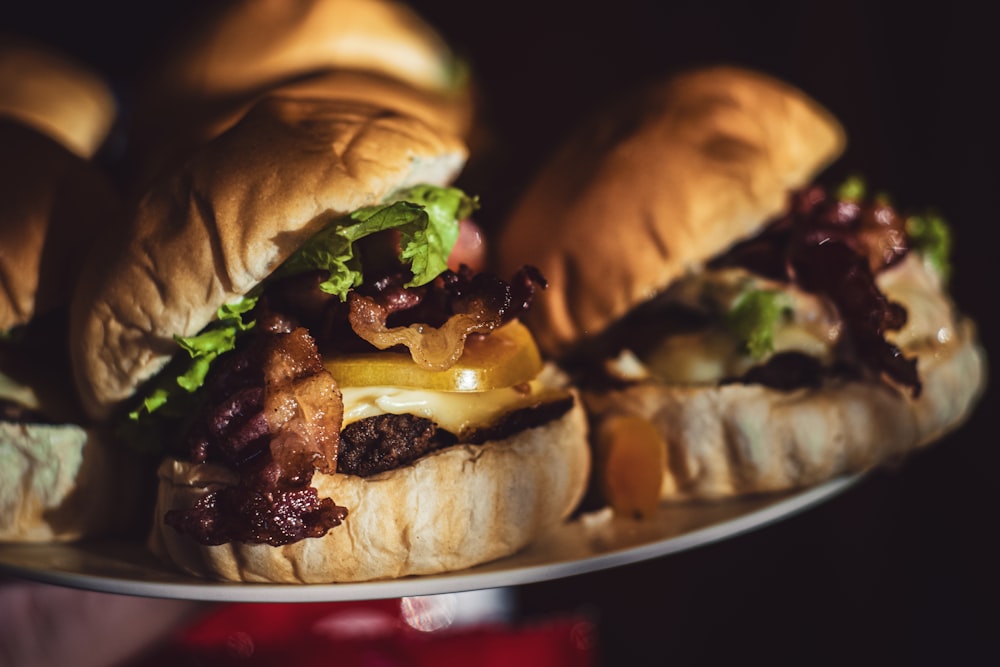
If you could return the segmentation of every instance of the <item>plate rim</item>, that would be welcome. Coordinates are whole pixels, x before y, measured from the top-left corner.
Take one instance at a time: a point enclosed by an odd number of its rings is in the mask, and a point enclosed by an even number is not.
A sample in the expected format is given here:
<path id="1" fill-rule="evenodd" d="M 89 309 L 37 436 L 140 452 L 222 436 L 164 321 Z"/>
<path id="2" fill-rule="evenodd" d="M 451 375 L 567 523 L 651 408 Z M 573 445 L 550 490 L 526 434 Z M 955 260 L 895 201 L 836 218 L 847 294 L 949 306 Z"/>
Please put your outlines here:
<path id="1" fill-rule="evenodd" d="M 667 556 L 740 535 L 784 520 L 834 497 L 852 487 L 863 477 L 863 473 L 840 476 L 780 498 L 759 508 L 669 537 L 616 548 L 592 555 L 531 564 L 517 564 L 518 554 L 462 571 L 378 581 L 318 584 L 243 583 L 202 580 L 190 575 L 190 581 L 157 581 L 21 565 L 9 562 L 9 554 L 28 549 L 61 550 L 71 553 L 82 548 L 80 543 L 50 544 L 0 544 L 0 574 L 55 585 L 106 593 L 141 597 L 216 602 L 314 602 L 355 601 L 422 596 L 525 585 L 607 570 Z M 89 545 L 117 543 L 128 548 L 144 550 L 143 545 L 122 540 L 98 541 Z M 513 567 L 505 568 L 503 562 L 510 562 Z M 189 576 L 177 572 L 178 579 Z M 164 564 L 164 571 L 175 576 Z"/>

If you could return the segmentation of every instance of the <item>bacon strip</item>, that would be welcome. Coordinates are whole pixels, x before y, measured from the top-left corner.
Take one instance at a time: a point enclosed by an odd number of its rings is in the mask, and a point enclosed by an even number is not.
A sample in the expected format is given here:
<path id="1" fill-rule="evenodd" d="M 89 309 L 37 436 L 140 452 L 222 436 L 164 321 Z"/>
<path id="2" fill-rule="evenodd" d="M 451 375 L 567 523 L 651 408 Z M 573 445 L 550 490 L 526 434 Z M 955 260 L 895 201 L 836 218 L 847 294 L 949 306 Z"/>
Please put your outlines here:
<path id="1" fill-rule="evenodd" d="M 442 326 L 436 327 L 421 323 L 388 328 L 386 324 L 390 312 L 387 308 L 370 297 L 352 294 L 349 298 L 350 311 L 349 318 L 352 328 L 356 334 L 379 349 L 385 349 L 399 345 L 407 346 L 414 362 L 428 370 L 443 371 L 454 365 L 462 355 L 466 338 L 470 333 L 488 333 L 501 325 L 501 319 L 498 313 L 491 313 L 480 307 L 469 313 L 459 313 L 448 318 Z"/>
<path id="2" fill-rule="evenodd" d="M 236 393 L 209 396 L 216 401 L 215 408 L 204 412 L 191 447 L 194 460 L 221 459 L 236 469 L 240 476 L 238 484 L 209 493 L 189 509 L 168 511 L 165 522 L 204 544 L 220 544 L 232 541 L 265 543 L 276 546 L 322 535 L 343 521 L 348 511 L 328 498 L 320 498 L 311 483 L 315 471 L 335 472 L 343 412 L 342 397 L 333 377 L 325 370 L 315 344 L 306 330 L 263 316 L 258 330 L 246 347 L 233 352 L 229 362 L 215 371 L 224 376 L 212 378 L 210 386 L 218 389 L 243 385 Z"/>

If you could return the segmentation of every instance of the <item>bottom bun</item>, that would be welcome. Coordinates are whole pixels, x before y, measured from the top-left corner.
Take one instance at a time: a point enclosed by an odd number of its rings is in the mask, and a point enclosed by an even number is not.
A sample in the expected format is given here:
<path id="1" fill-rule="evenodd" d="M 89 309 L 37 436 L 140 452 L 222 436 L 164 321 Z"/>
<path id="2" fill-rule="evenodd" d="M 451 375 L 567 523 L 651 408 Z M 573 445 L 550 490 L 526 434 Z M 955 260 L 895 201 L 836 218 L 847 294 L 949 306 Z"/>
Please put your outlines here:
<path id="1" fill-rule="evenodd" d="M 139 476 L 127 455 L 111 445 L 95 431 L 71 424 L 54 424 L 0 422 L 0 542 L 32 542 L 67 541 L 119 532 L 128 528 L 133 518 L 125 513 L 136 506 L 137 485 L 133 483 Z"/>
<path id="2" fill-rule="evenodd" d="M 569 515 L 583 498 L 590 468 L 585 415 L 578 397 L 572 409 L 559 419 L 500 440 L 477 445 L 460 444 L 434 452 L 405 467 L 365 478 L 342 474 L 313 476 L 320 497 L 329 497 L 350 512 L 344 522 L 319 538 L 310 538 L 279 547 L 262 544 L 230 543 L 218 546 L 203 546 L 164 524 L 163 517 L 169 509 L 190 507 L 195 501 L 232 478 L 233 472 L 221 467 L 167 459 L 160 465 L 158 498 L 150 548 L 163 559 L 194 575 L 231 581 L 311 584 L 367 581 L 458 570 L 513 554 Z"/>
<path id="3" fill-rule="evenodd" d="M 982 391 L 986 380 L 986 355 L 977 342 L 974 325 L 966 320 L 958 329 L 961 335 L 953 344 L 917 358 L 924 388 L 917 398 L 880 382 L 828 381 L 819 388 L 784 392 L 757 385 L 735 384 L 707 387 L 683 387 L 646 382 L 607 392 L 586 392 L 583 397 L 595 427 L 611 416 L 636 416 L 651 422 L 667 445 L 660 499 L 707 499 L 789 490 L 814 484 L 845 474 L 861 472 L 894 460 L 944 435 L 965 420 Z"/>

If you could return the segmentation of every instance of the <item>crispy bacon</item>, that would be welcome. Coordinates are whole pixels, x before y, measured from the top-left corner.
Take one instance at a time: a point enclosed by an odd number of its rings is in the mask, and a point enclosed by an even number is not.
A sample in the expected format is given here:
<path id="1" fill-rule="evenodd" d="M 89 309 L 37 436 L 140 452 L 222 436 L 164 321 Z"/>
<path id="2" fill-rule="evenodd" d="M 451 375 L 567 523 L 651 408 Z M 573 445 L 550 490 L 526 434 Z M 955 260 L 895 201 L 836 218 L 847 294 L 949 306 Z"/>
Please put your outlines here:
<path id="1" fill-rule="evenodd" d="M 886 204 L 879 202 L 864 203 L 836 200 L 818 185 L 794 194 L 788 214 L 775 221 L 759 236 L 735 246 L 727 253 L 711 263 L 711 267 L 739 266 L 770 279 L 794 283 L 804 290 L 826 297 L 837 309 L 845 324 L 844 343 L 864 367 L 885 375 L 919 395 L 921 388 L 915 359 L 906 359 L 899 348 L 886 340 L 885 332 L 901 328 L 906 322 L 906 309 L 887 299 L 875 282 L 876 274 L 901 260 L 909 250 L 902 217 Z"/>
<path id="2" fill-rule="evenodd" d="M 264 379 L 264 409 L 271 437 L 271 456 L 278 461 L 288 461 L 303 457 L 308 464 L 324 472 L 333 472 L 336 468 L 337 448 L 343 415 L 343 402 L 335 380 L 325 368 L 313 341 L 305 329 L 297 328 L 291 332 L 265 336 L 262 360 Z"/>
<path id="3" fill-rule="evenodd" d="M 474 274 L 464 264 L 459 271 L 446 271 L 434 284 L 418 291 L 403 289 L 395 276 L 375 283 L 375 294 L 351 293 L 349 300 L 349 320 L 353 332 L 380 350 L 399 345 L 407 347 L 415 363 L 432 370 L 445 370 L 453 365 L 462 354 L 466 338 L 473 333 L 489 333 L 517 316 L 528 308 L 533 298 L 536 285 L 545 286 L 544 279 L 534 267 L 522 267 L 508 283 L 488 274 Z M 390 325 L 390 316 L 395 316 L 398 324 Z M 406 295 L 419 295 L 419 298 L 407 298 Z"/>
<path id="4" fill-rule="evenodd" d="M 335 505 L 332 499 L 320 498 L 311 483 L 315 471 L 335 472 L 343 405 L 337 383 L 323 366 L 318 351 L 307 331 L 263 314 L 258 333 L 247 339 L 247 345 L 230 353 L 227 363 L 215 370 L 209 386 L 217 391 L 236 386 L 235 393 L 208 394 L 208 406 L 192 433 L 191 458 L 196 461 L 220 460 L 240 472 L 239 484 L 209 493 L 192 508 L 167 512 L 166 522 L 205 544 L 220 544 L 230 541 L 260 542 L 277 545 L 322 535 L 346 518 L 346 509 Z"/>
<path id="5" fill-rule="evenodd" d="M 379 349 L 383 350 L 399 345 L 407 347 L 415 364 L 430 370 L 441 371 L 446 370 L 455 364 L 463 353 L 466 338 L 473 333 L 489 333 L 500 325 L 500 317 L 497 312 L 487 310 L 477 302 L 471 312 L 454 314 L 439 327 L 434 327 L 424 324 L 414 324 L 388 328 L 386 324 L 390 310 L 370 297 L 353 294 L 349 298 L 350 310 L 349 321 L 356 334 Z"/>

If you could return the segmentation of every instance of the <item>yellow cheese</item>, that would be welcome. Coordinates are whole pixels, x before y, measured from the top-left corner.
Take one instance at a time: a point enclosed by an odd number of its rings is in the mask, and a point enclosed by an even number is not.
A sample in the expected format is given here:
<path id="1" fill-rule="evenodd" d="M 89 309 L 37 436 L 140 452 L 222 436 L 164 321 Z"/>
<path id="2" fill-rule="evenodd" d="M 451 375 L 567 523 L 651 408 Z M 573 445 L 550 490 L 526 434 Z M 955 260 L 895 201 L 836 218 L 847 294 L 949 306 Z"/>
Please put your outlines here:
<path id="1" fill-rule="evenodd" d="M 488 425 L 505 413 L 538 402 L 548 391 L 538 378 L 544 364 L 533 338 L 525 326 L 515 320 L 485 337 L 472 337 L 467 341 L 463 355 L 453 367 L 444 371 L 433 371 L 417 366 L 406 353 L 381 352 L 325 358 L 324 364 L 340 385 L 344 402 L 344 425 L 379 414 L 412 414 L 432 420 L 444 428 L 458 435 L 468 428 Z"/>
<path id="2" fill-rule="evenodd" d="M 520 407 L 526 407 L 545 397 L 546 390 L 536 380 L 522 385 L 479 392 L 450 392 L 387 386 L 357 387 L 342 388 L 344 404 L 344 425 L 365 418 L 385 413 L 400 414 L 413 414 L 433 421 L 446 430 L 459 434 L 468 428 L 487 425 L 500 416 Z"/>

